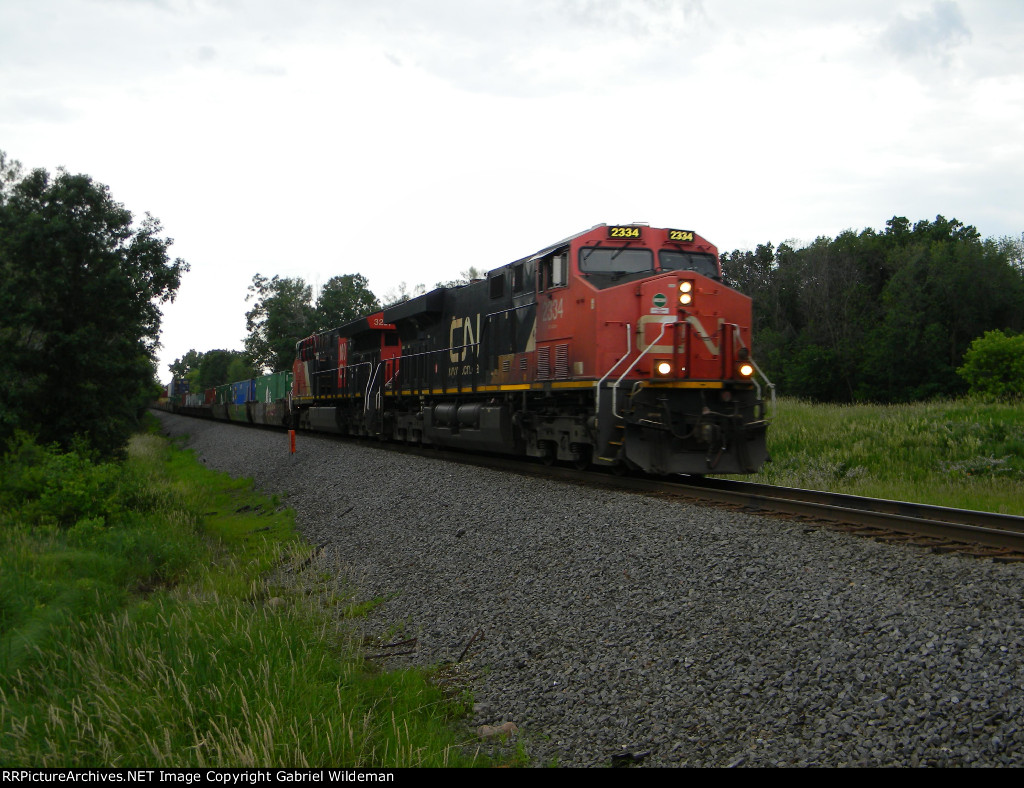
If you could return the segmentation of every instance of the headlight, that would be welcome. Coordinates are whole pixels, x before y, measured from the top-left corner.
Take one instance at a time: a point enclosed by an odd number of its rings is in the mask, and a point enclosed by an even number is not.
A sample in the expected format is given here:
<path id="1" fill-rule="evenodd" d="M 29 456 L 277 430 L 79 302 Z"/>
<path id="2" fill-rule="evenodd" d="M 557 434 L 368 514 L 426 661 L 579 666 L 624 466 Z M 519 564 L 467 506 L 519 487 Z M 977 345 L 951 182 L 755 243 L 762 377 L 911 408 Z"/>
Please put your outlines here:
<path id="1" fill-rule="evenodd" d="M 655 365 L 655 370 L 658 375 L 663 376 L 669 376 L 672 370 L 672 366 L 670 362 L 666 361 L 658 361 Z"/>
<path id="2" fill-rule="evenodd" d="M 739 368 L 739 372 L 741 376 L 746 377 L 750 377 L 754 374 L 754 369 L 752 365 L 748 363 L 743 363 Z"/>
<path id="3" fill-rule="evenodd" d="M 691 304 L 693 300 L 693 281 L 684 280 L 679 283 L 679 303 L 683 306 L 687 306 Z"/>

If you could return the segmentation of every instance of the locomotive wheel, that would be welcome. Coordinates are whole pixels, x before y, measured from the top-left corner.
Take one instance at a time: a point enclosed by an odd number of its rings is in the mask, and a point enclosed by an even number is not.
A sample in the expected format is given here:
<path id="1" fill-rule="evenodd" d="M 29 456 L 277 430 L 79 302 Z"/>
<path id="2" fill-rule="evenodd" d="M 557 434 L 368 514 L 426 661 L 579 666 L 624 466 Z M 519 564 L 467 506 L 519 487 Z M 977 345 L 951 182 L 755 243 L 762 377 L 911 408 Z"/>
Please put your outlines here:
<path id="1" fill-rule="evenodd" d="M 555 443 L 551 441 L 544 441 L 539 443 L 542 450 L 541 461 L 544 465 L 549 467 L 555 464 L 557 457 L 557 447 Z"/>

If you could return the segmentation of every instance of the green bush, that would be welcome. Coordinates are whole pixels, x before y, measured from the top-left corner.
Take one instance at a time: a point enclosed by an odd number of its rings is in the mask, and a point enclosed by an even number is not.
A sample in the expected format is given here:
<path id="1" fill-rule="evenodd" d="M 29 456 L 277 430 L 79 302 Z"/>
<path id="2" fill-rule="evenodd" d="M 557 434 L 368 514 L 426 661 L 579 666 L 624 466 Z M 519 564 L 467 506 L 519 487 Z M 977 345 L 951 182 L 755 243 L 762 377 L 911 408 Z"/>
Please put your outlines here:
<path id="1" fill-rule="evenodd" d="M 197 562 L 201 565 L 208 552 L 198 529 L 200 498 L 187 498 L 166 479 L 164 442 L 158 438 L 133 438 L 130 459 L 124 462 L 99 462 L 85 444 L 77 443 L 75 451 L 63 452 L 57 445 L 43 446 L 26 434 L 17 434 L 0 457 L 0 696 L 9 673 L 34 659 L 39 649 L 53 648 L 54 640 L 71 622 L 118 611 L 137 595 L 176 585 Z M 0 740 L 0 762 L 4 762 L 3 744 Z"/>
<path id="2" fill-rule="evenodd" d="M 969 384 L 971 393 L 1002 399 L 1018 398 L 1024 394 L 1024 335 L 1009 335 L 998 330 L 987 332 L 972 342 L 964 357 L 964 364 L 956 372 Z"/>
<path id="3" fill-rule="evenodd" d="M 27 525 L 47 525 L 68 528 L 82 520 L 109 524 L 120 521 L 129 510 L 145 509 L 146 487 L 143 479 L 129 466 L 112 462 L 98 462 L 86 446 L 80 445 L 70 452 L 65 452 L 55 445 L 41 446 L 30 436 L 20 432 L 9 442 L 6 453 L 2 458 L 4 470 L 0 478 L 0 510 Z"/>

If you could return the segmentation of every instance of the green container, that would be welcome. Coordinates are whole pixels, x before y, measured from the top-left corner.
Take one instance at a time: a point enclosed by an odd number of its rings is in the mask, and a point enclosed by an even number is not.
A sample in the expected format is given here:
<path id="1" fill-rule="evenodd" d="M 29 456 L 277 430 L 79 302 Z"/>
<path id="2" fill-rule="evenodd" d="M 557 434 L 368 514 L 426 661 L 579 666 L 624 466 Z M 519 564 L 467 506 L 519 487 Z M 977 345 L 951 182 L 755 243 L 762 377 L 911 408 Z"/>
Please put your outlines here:
<path id="1" fill-rule="evenodd" d="M 292 371 L 283 371 L 264 376 L 256 380 L 256 389 L 255 402 L 267 404 L 285 399 L 291 390 L 293 375 Z"/>

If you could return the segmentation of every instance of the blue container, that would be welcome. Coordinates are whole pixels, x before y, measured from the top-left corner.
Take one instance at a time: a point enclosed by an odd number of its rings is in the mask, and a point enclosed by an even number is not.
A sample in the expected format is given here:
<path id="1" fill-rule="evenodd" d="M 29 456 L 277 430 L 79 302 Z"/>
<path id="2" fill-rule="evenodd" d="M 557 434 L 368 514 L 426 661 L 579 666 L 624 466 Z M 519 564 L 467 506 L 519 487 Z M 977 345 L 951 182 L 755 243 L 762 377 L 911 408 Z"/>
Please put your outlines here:
<path id="1" fill-rule="evenodd" d="M 189 393 L 189 381 L 182 378 L 172 378 L 172 380 L 168 387 L 168 396 L 173 399 L 174 398 Z"/>
<path id="2" fill-rule="evenodd" d="M 231 384 L 231 404 L 241 405 L 255 401 L 255 389 L 256 383 L 255 379 L 236 382 Z"/>

